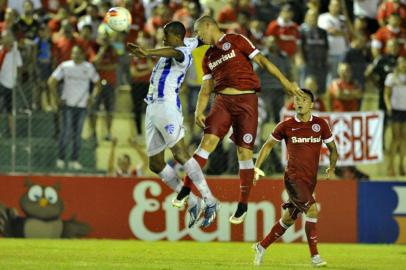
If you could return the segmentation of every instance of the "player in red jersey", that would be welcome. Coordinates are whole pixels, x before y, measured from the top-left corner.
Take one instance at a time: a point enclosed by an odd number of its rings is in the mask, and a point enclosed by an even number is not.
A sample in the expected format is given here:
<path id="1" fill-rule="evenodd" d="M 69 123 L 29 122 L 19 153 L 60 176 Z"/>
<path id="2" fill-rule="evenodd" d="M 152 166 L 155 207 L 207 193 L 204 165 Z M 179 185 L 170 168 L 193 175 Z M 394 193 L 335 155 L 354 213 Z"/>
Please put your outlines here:
<path id="1" fill-rule="evenodd" d="M 255 244 L 253 247 L 256 252 L 254 263 L 256 265 L 260 265 L 266 248 L 280 237 L 295 221 L 299 213 L 304 213 L 306 216 L 305 230 L 310 250 L 313 266 L 324 266 L 327 264 L 319 255 L 317 249 L 317 239 L 316 224 L 318 215 L 318 211 L 313 194 L 317 181 L 317 174 L 319 162 L 321 145 L 325 142 L 330 152 L 330 164 L 326 171 L 328 179 L 334 177 L 335 168 L 338 155 L 333 135 L 326 121 L 316 116 L 312 115 L 311 110 L 313 106 L 314 97 L 311 91 L 306 89 L 302 89 L 306 95 L 305 97 L 294 97 L 294 103 L 296 112 L 295 116 L 280 123 L 276 126 L 273 132 L 261 149 L 255 165 L 255 183 L 264 173 L 260 169 L 262 164 L 269 154 L 275 144 L 285 139 L 288 153 L 288 161 L 284 178 L 285 186 L 289 196 L 289 201 L 281 206 L 285 209 L 281 218 L 273 227 L 268 235 L 260 242 Z"/>
<path id="2" fill-rule="evenodd" d="M 253 149 L 258 123 L 258 102 L 256 94 L 260 89 L 260 83 L 253 69 L 251 59 L 279 80 L 289 94 L 298 95 L 304 95 L 300 89 L 295 83 L 291 83 L 266 57 L 262 55 L 246 37 L 238 34 L 226 34 L 221 32 L 215 20 L 208 16 L 203 16 L 197 20 L 194 26 L 195 33 L 202 42 L 211 46 L 206 52 L 203 62 L 203 81 L 197 103 L 195 114 L 195 120 L 197 125 L 204 129 L 204 136 L 194 156 L 202 168 L 206 164 L 209 154 L 213 152 L 219 142 L 227 133 L 232 126 L 233 130 L 232 139 L 236 145 L 240 171 L 240 196 L 237 210 L 230 218 L 230 223 L 239 224 L 243 222 L 247 211 L 247 203 L 254 176 Z M 190 191 L 190 180 L 186 176 L 184 186 L 174 201 L 176 204 L 185 201 Z M 204 113 L 209 101 L 210 94 L 214 92 L 217 96 L 206 119 Z"/>

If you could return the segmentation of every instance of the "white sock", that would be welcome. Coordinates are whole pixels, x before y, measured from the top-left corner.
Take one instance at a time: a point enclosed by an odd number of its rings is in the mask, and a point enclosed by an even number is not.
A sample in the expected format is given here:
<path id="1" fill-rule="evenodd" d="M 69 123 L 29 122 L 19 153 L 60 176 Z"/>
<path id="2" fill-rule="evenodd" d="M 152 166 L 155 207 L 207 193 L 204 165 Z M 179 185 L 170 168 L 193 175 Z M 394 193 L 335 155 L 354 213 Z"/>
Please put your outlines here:
<path id="1" fill-rule="evenodd" d="M 210 153 L 207 151 L 203 149 L 199 148 L 195 151 L 195 154 L 207 160 L 209 157 Z"/>
<path id="2" fill-rule="evenodd" d="M 177 175 L 175 170 L 170 166 L 166 164 L 165 168 L 158 174 L 164 183 L 168 186 L 174 191 L 178 193 L 179 193 L 183 185 L 181 181 L 179 179 Z M 188 201 L 188 205 L 190 206 L 194 206 L 197 202 L 197 197 L 191 192 L 189 195 Z"/>
<path id="3" fill-rule="evenodd" d="M 212 194 L 202 171 L 197 161 L 192 157 L 184 164 L 184 169 L 187 174 L 193 182 L 201 194 L 206 204 L 211 205 L 215 203 L 216 201 Z"/>

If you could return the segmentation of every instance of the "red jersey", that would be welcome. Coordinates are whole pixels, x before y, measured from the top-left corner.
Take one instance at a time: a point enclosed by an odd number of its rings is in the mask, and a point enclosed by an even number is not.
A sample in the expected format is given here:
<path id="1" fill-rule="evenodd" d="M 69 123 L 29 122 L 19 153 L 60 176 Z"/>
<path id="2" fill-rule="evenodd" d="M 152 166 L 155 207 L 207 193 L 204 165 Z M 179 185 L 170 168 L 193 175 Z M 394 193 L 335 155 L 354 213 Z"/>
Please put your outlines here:
<path id="1" fill-rule="evenodd" d="M 384 2 L 379 6 L 377 14 L 377 18 L 378 20 L 387 21 L 388 17 L 392 14 L 395 13 L 399 14 L 400 17 L 403 23 L 406 21 L 406 5 L 405 5 L 401 3 L 396 4 L 392 2 Z"/>
<path id="2" fill-rule="evenodd" d="M 296 116 L 279 123 L 276 127 L 271 135 L 274 140 L 280 141 L 285 140 L 288 154 L 288 163 L 285 173 L 285 177 L 292 180 L 299 181 L 305 181 L 312 184 L 316 182 L 322 142 L 329 143 L 333 141 L 334 139 L 329 126 L 325 120 L 319 117 L 312 116 L 308 122 L 301 122 Z"/>
<path id="3" fill-rule="evenodd" d="M 114 64 L 119 62 L 119 58 L 115 50 L 111 45 L 107 50 L 99 65 L 102 66 Z M 116 74 L 116 70 L 115 68 L 113 69 L 106 70 L 100 69 L 97 70 L 102 80 L 106 80 L 108 84 L 109 84 L 114 87 L 116 86 L 116 79 L 117 81 Z"/>
<path id="4" fill-rule="evenodd" d="M 332 111 L 339 112 L 343 112 L 358 111 L 359 107 L 360 104 L 359 99 L 352 99 L 348 100 L 338 99 L 336 97 L 339 92 L 350 91 L 350 92 L 360 88 L 353 82 L 345 82 L 344 80 L 337 78 L 339 79 L 334 80 L 331 85 L 328 91 L 331 97 L 331 101 Z"/>
<path id="5" fill-rule="evenodd" d="M 375 48 L 381 49 L 381 52 L 386 52 L 386 45 L 387 41 L 394 38 L 398 39 L 399 45 L 399 54 L 401 55 L 405 55 L 405 46 L 406 34 L 406 30 L 402 28 L 394 29 L 393 29 L 389 26 L 384 26 L 379 28 L 377 32 L 374 34 L 374 38 L 372 41 L 372 46 Z"/>
<path id="6" fill-rule="evenodd" d="M 267 37 L 270 35 L 275 37 L 279 48 L 291 57 L 296 54 L 297 48 L 297 44 L 300 39 L 300 35 L 299 28 L 297 24 L 293 22 L 285 22 L 279 18 L 269 23 L 266 32 Z"/>
<path id="7" fill-rule="evenodd" d="M 212 79 L 214 80 L 214 90 L 217 92 L 227 88 L 232 88 L 240 90 L 260 90 L 260 82 L 254 70 L 250 60 L 256 56 L 260 51 L 244 36 L 237 34 L 224 34 L 217 43 L 208 49 L 203 60 L 203 80 Z"/>

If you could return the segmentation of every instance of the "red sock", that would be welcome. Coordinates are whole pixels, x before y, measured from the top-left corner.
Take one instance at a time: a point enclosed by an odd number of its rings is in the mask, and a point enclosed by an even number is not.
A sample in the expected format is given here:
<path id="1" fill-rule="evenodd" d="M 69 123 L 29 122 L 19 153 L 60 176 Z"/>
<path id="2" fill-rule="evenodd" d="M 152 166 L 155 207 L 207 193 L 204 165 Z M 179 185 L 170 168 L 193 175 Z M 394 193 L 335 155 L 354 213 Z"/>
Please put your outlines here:
<path id="1" fill-rule="evenodd" d="M 204 158 L 196 154 L 194 154 L 193 157 L 198 163 L 200 166 L 200 168 L 204 168 L 205 164 L 207 163 L 207 159 Z M 188 176 L 187 174 L 184 178 L 183 185 L 187 187 L 191 188 L 192 181 L 191 180 Z"/>
<path id="2" fill-rule="evenodd" d="M 317 245 L 317 239 L 316 222 L 312 222 L 306 221 L 305 226 L 305 230 L 309 247 L 312 258 L 313 256 L 318 254 Z"/>
<path id="3" fill-rule="evenodd" d="M 240 195 L 239 202 L 247 204 L 251 188 L 253 184 L 254 173 L 254 169 L 253 168 L 251 169 L 240 169 L 239 173 L 240 177 Z"/>
<path id="4" fill-rule="evenodd" d="M 281 237 L 287 229 L 281 225 L 282 220 L 279 220 L 279 221 L 275 223 L 270 232 L 260 243 L 260 245 L 266 249 L 267 247 Z"/>

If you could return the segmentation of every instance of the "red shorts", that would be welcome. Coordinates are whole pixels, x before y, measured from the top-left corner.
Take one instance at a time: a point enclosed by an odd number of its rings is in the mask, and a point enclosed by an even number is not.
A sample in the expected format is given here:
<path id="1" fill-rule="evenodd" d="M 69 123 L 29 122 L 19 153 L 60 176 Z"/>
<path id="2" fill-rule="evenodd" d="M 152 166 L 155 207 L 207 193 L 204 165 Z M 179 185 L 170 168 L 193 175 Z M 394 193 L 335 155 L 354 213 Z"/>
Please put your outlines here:
<path id="1" fill-rule="evenodd" d="M 204 134 L 212 134 L 217 136 L 222 140 L 232 125 L 233 131 L 231 138 L 236 145 L 244 148 L 253 149 L 257 131 L 258 121 L 258 100 L 256 94 L 229 95 L 217 94 L 209 114 L 205 122 L 206 126 L 204 130 Z"/>
<path id="2" fill-rule="evenodd" d="M 314 200 L 313 194 L 316 184 L 312 184 L 308 182 L 304 181 L 296 180 L 292 180 L 286 177 L 284 179 L 286 190 L 289 196 L 289 202 L 283 205 L 283 207 L 289 209 L 290 212 L 293 219 L 296 219 L 298 213 L 306 213 L 310 206 L 315 203 L 315 198 Z"/>

